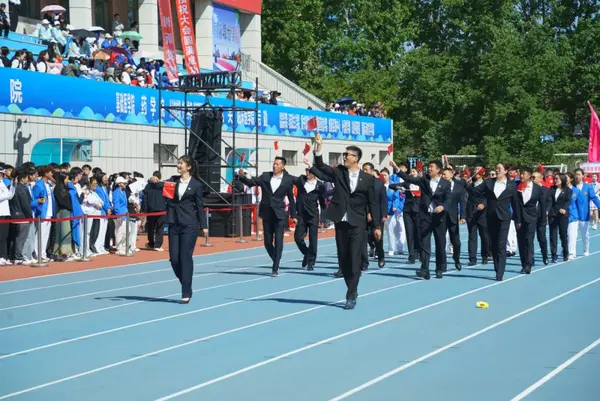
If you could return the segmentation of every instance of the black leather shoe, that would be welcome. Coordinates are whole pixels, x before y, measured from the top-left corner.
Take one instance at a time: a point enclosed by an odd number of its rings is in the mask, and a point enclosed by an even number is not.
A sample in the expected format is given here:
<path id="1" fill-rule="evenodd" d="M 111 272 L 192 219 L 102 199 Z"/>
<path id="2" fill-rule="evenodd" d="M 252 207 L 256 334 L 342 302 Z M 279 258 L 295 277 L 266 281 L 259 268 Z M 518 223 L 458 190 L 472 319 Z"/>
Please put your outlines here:
<path id="1" fill-rule="evenodd" d="M 344 308 L 346 310 L 351 310 L 355 308 L 356 304 L 356 300 L 352 299 L 351 300 L 347 300 L 345 305 Z"/>
<path id="2" fill-rule="evenodd" d="M 455 265 L 455 267 L 457 271 L 461 271 L 462 269 L 462 264 L 460 262 L 456 262 Z"/>
<path id="3" fill-rule="evenodd" d="M 442 279 L 443 277 L 443 272 L 441 271 L 436 271 L 435 275 L 436 279 Z"/>
<path id="4" fill-rule="evenodd" d="M 476 260 L 475 262 L 470 262 L 469 261 L 468 266 L 476 266 L 477 264 Z"/>
<path id="5" fill-rule="evenodd" d="M 548 265 L 549 263 L 549 261 L 547 257 L 543 258 L 543 261 L 544 265 Z"/>
<path id="6" fill-rule="evenodd" d="M 339 278 L 343 277 L 343 274 L 341 270 L 338 270 L 335 274 L 334 272 L 334 276 L 335 278 Z"/>
<path id="7" fill-rule="evenodd" d="M 378 260 L 378 266 L 379 268 L 383 268 L 384 267 L 386 262 L 385 259 L 382 259 Z"/>
<path id="8" fill-rule="evenodd" d="M 488 258 L 483 258 L 482 260 L 482 264 L 484 265 L 488 264 Z"/>
<path id="9" fill-rule="evenodd" d="M 503 277 L 501 276 L 496 276 L 496 281 L 503 281 Z"/>
<path id="10" fill-rule="evenodd" d="M 308 265 L 308 254 L 307 254 L 303 256 L 302 265 L 303 269 L 304 268 Z"/>

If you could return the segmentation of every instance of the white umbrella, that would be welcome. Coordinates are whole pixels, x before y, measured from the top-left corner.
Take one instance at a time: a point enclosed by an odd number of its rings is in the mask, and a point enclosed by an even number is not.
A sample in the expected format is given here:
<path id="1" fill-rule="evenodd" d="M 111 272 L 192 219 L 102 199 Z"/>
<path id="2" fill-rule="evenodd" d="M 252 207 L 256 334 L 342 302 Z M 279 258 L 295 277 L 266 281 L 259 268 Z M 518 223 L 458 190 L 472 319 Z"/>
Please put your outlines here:
<path id="1" fill-rule="evenodd" d="M 59 5 L 49 5 L 45 7 L 40 11 L 43 13 L 47 12 L 62 13 L 66 12 L 66 9 L 63 7 Z"/>
<path id="2" fill-rule="evenodd" d="M 97 26 L 93 26 L 89 28 L 88 31 L 93 32 L 104 32 L 105 30 L 104 28 Z"/>

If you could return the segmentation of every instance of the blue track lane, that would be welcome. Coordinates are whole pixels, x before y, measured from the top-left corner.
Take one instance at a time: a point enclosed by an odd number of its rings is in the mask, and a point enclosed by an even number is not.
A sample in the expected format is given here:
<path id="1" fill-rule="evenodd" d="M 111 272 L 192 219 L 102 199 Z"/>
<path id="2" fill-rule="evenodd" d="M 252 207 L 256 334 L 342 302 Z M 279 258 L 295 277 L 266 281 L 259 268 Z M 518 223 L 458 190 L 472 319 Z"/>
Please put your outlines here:
<path id="1" fill-rule="evenodd" d="M 300 265 L 300 254 L 293 244 L 286 244 L 280 278 L 269 278 L 270 262 L 263 249 L 239 251 L 196 257 L 193 301 L 188 305 L 176 305 L 180 289 L 167 262 L 160 262 L 0 283 L 0 399 L 76 401 L 155 400 L 185 391 L 172 399 L 236 401 L 329 400 L 401 366 L 547 300 L 600 277 L 600 241 L 595 231 L 590 231 L 592 256 L 545 267 L 539 261 L 534 270 L 544 270 L 521 277 L 518 257 L 510 258 L 504 283 L 494 282 L 493 264 L 467 268 L 466 234 L 463 228 L 463 272 L 450 271 L 442 280 L 414 280 L 415 265 L 406 266 L 406 255 L 387 258 L 386 269 L 370 269 L 361 279 L 357 310 L 344 312 L 336 302 L 344 300 L 345 283 L 330 276 L 338 268 L 333 239 L 320 240 L 319 260 L 315 272 L 304 272 Z M 477 401 L 510 400 L 599 337 L 600 323 L 594 318 L 600 293 L 600 282 L 588 286 L 409 367 L 348 397 L 352 400 Z M 598 348 L 530 394 L 526 400 L 597 400 L 589 395 L 599 393 L 597 374 L 600 369 Z M 490 309 L 475 309 L 477 300 L 489 301 Z M 448 270 L 454 269 L 449 256 Z"/>

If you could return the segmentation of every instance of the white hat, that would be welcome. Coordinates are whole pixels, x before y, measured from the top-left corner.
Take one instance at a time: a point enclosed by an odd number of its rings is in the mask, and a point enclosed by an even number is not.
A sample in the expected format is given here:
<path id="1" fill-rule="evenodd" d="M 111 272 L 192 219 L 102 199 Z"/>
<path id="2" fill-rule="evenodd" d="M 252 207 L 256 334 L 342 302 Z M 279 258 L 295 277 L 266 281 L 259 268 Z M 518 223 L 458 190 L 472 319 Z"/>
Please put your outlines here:
<path id="1" fill-rule="evenodd" d="M 80 71 L 85 71 L 85 72 L 89 71 L 89 68 L 85 65 L 81 65 L 80 67 Z"/>
<path id="2" fill-rule="evenodd" d="M 111 39 L 112 37 L 112 35 L 110 33 L 106 33 L 105 35 L 105 39 Z"/>
<path id="3" fill-rule="evenodd" d="M 61 23 L 57 20 L 55 20 L 54 23 L 54 25 L 60 25 Z"/>
<path id="4" fill-rule="evenodd" d="M 49 21 L 47 19 L 43 19 L 42 22 L 43 25 L 49 24 Z"/>
<path id="5" fill-rule="evenodd" d="M 126 184 L 127 182 L 128 181 L 124 178 L 120 176 L 118 177 L 117 178 L 115 182 L 117 184 Z"/>

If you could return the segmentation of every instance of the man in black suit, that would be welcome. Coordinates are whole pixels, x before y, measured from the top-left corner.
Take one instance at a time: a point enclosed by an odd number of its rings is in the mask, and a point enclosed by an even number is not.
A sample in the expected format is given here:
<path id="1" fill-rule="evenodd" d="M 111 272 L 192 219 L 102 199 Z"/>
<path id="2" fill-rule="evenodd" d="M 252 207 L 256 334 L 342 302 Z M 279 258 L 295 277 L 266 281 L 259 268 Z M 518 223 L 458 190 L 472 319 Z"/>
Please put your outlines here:
<path id="1" fill-rule="evenodd" d="M 448 167 L 443 170 L 443 176 L 451 185 L 451 192 L 447 213 L 446 224 L 450 242 L 453 248 L 453 257 L 456 270 L 460 271 L 462 267 L 460 260 L 461 250 L 461 244 L 459 228 L 459 224 L 464 224 L 467 211 L 467 194 L 464 181 L 454 178 L 454 170 Z"/>
<path id="2" fill-rule="evenodd" d="M 544 210 L 540 207 L 538 207 L 538 216 L 536 232 L 538 242 L 541 252 L 544 265 L 549 265 L 548 250 L 548 246 L 546 230 L 548 223 L 548 218 L 549 212 L 552 206 L 552 197 L 551 193 L 552 191 L 543 184 L 543 175 L 539 172 L 533 172 L 533 182 L 540 187 L 546 202 L 546 209 Z"/>
<path id="3" fill-rule="evenodd" d="M 450 199 L 451 183 L 441 176 L 442 166 L 441 162 L 437 161 L 431 161 L 428 166 L 428 174 L 421 177 L 413 177 L 400 170 L 397 175 L 408 183 L 417 185 L 421 188 L 420 206 L 420 233 L 421 267 L 417 272 L 417 276 L 427 279 L 431 278 L 429 268 L 431 249 L 431 236 L 433 233 L 436 249 L 436 278 L 441 279 L 443 271 L 446 271 L 446 213 Z"/>
<path id="4" fill-rule="evenodd" d="M 362 167 L 364 172 L 371 175 L 375 178 L 374 187 L 376 200 L 382 220 L 376 224 L 371 219 L 370 222 L 372 226 L 376 226 L 383 227 L 388 218 L 387 207 L 388 207 L 387 198 L 387 192 L 384 183 L 379 178 L 379 171 L 375 169 L 373 164 L 367 161 Z M 385 256 L 383 242 L 383 230 L 380 240 L 376 241 L 373 237 L 372 232 L 368 232 L 368 242 L 369 248 L 373 250 L 377 257 L 378 261 L 378 267 L 382 269 L 385 265 Z M 365 253 L 363 257 L 363 263 L 362 270 L 367 270 L 369 262 L 367 250 L 365 248 Z"/>
<path id="5" fill-rule="evenodd" d="M 264 246 L 273 262 L 272 271 L 272 277 L 278 276 L 284 241 L 284 232 L 288 218 L 285 208 L 284 197 L 288 197 L 290 216 L 296 216 L 296 205 L 293 190 L 293 185 L 296 178 L 290 175 L 285 171 L 286 159 L 282 157 L 276 157 L 273 163 L 273 168 L 272 172 L 266 172 L 258 177 L 248 178 L 242 168 L 238 171 L 239 179 L 247 187 L 258 186 L 261 188 L 262 196 L 259 208 L 259 217 L 263 219 L 264 241 Z M 297 224 L 297 218 L 293 217 L 294 224 Z"/>
<path id="6" fill-rule="evenodd" d="M 477 265 L 477 255 L 478 233 L 481 240 L 481 250 L 482 264 L 487 264 L 490 252 L 489 237 L 487 227 L 486 207 L 487 203 L 485 195 L 480 191 L 474 190 L 484 183 L 483 177 L 485 173 L 484 165 L 479 164 L 474 165 L 474 172 L 473 176 L 466 184 L 465 189 L 468 195 L 466 208 L 467 212 L 466 216 L 468 231 L 468 244 L 469 266 L 473 266 Z"/>
<path id="7" fill-rule="evenodd" d="M 394 180 L 391 176 L 389 180 L 395 183 L 390 184 L 390 188 L 395 190 L 404 188 L 405 200 L 403 211 L 403 220 L 406 233 L 406 240 L 409 254 L 407 264 L 415 264 L 417 257 L 420 253 L 420 239 L 419 230 L 420 228 L 419 215 L 420 193 L 419 186 L 405 182 L 399 183 Z M 390 165 L 393 169 L 396 179 L 399 170 L 405 172 L 409 172 L 409 167 L 407 163 L 398 166 L 394 161 L 390 161 Z M 411 168 L 410 175 L 417 177 L 418 173 L 417 168 Z"/>
<path id="8" fill-rule="evenodd" d="M 302 267 L 306 268 L 310 271 L 314 270 L 317 253 L 319 214 L 319 204 L 323 209 L 324 205 L 321 188 L 323 183 L 317 180 L 317 176 L 310 172 L 311 165 L 306 158 L 304 163 L 307 164 L 306 175 L 302 175 L 298 177 L 294 177 L 293 183 L 297 187 L 296 214 L 297 221 L 294 234 L 294 239 L 299 249 L 303 255 Z M 305 237 L 308 231 L 309 239 L 309 247 L 305 244 Z"/>
<path id="9" fill-rule="evenodd" d="M 479 193 L 486 198 L 486 204 L 481 203 L 477 206 L 479 210 L 487 209 L 486 216 L 491 249 L 497 281 L 502 281 L 505 269 L 507 254 L 506 246 L 511 220 L 514 220 L 516 229 L 520 229 L 521 215 L 517 193 L 517 187 L 514 181 L 507 177 L 507 166 L 500 163 L 496 167 L 496 178 L 487 180 L 484 180 L 482 184 L 475 188 L 469 189 L 469 194 Z"/>
<path id="10" fill-rule="evenodd" d="M 541 211 L 547 211 L 547 196 L 540 186 L 536 184 L 531 180 L 532 176 L 532 170 L 528 167 L 522 167 L 520 170 L 520 176 L 521 180 L 518 189 L 518 194 L 519 206 L 521 210 L 521 224 L 517 231 L 518 245 L 522 268 L 521 273 L 526 274 L 530 274 L 532 266 L 534 262 L 533 256 L 534 250 L 534 238 L 538 224 L 538 216 Z"/>
<path id="11" fill-rule="evenodd" d="M 320 170 L 327 181 L 334 183 L 335 191 L 330 205 L 327 211 L 327 218 L 334 222 L 335 226 L 339 268 L 342 272 L 347 286 L 345 309 L 354 309 L 358 295 L 357 289 L 365 250 L 367 245 L 368 214 L 370 213 L 373 222 L 380 222 L 381 218 L 379 209 L 376 203 L 374 187 L 374 177 L 360 170 L 359 162 L 362 156 L 362 150 L 355 146 L 347 146 L 343 156 L 343 164 L 333 168 L 324 163 L 322 157 L 322 150 L 323 140 L 318 132 L 315 137 L 315 163 L 312 169 Z M 373 224 L 374 237 L 378 241 L 381 237 L 381 227 Z"/>

